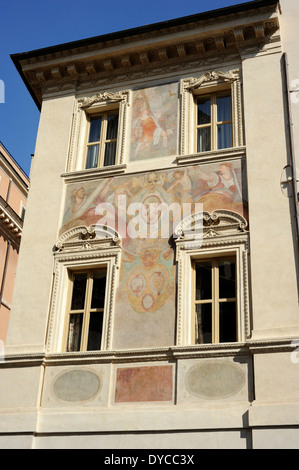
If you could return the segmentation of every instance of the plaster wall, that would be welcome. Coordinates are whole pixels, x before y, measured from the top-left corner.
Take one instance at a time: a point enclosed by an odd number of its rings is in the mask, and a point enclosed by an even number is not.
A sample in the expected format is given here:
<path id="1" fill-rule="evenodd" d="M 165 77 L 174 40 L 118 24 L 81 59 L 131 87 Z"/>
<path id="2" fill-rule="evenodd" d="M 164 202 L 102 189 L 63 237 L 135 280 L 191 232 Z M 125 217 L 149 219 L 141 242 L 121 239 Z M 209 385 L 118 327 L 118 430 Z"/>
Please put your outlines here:
<path id="1" fill-rule="evenodd" d="M 250 442 L 250 434 L 247 432 L 233 430 L 228 432 L 216 431 L 196 432 L 186 433 L 182 432 L 172 433 L 139 433 L 137 437 L 135 433 L 119 434 L 107 434 L 89 435 L 82 439 L 82 436 L 66 436 L 62 437 L 48 436 L 37 436 L 34 442 L 34 448 L 39 449 L 45 449 L 50 448 L 61 449 L 65 448 L 72 449 L 76 449 L 83 444 L 85 449 L 115 449 L 115 443 L 119 442 L 119 448 L 128 449 L 178 449 L 178 441 L 180 449 L 246 449 L 248 440 Z M 150 463 L 155 461 L 153 456 Z"/>
<path id="2" fill-rule="evenodd" d="M 292 201 L 281 192 L 280 182 L 283 169 L 289 162 L 286 150 L 286 144 L 283 105 L 283 92 L 281 80 L 281 54 L 274 54 L 255 58 L 246 58 L 243 63 L 244 111 L 246 138 L 249 211 L 251 246 L 250 255 L 252 288 L 253 337 L 294 334 L 299 325 L 296 262 L 296 251 L 294 257 L 294 240 L 291 227 L 292 217 Z"/>
<path id="3" fill-rule="evenodd" d="M 27 205 L 26 224 L 24 228 L 21 253 L 19 258 L 18 271 L 16 279 L 13 304 L 14 314 L 11 319 L 7 339 L 7 348 L 18 346 L 21 351 L 23 347 L 26 352 L 34 350 L 43 350 L 48 309 L 53 265 L 53 256 L 51 248 L 55 244 L 63 194 L 63 183 L 60 175 L 64 172 L 70 134 L 70 129 L 72 118 L 73 96 L 68 96 L 44 102 L 41 114 L 39 129 L 34 160 L 31 172 L 32 186 L 30 191 Z M 44 174 L 44 178 L 39 177 Z"/>
<path id="4" fill-rule="evenodd" d="M 6 173 L 0 168 L 0 196 L 4 199 L 6 199 L 8 187 L 9 185 L 9 179 Z"/>
<path id="5" fill-rule="evenodd" d="M 21 216 L 22 202 L 26 207 L 26 199 L 19 189 L 18 189 L 14 183 L 12 183 L 10 190 L 8 201 L 7 201 L 13 210 L 20 216 Z"/>
<path id="6" fill-rule="evenodd" d="M 295 163 L 295 168 L 297 172 L 297 192 L 299 191 L 298 184 L 299 158 L 299 69 L 298 52 L 299 48 L 298 31 L 299 3 L 295 0 L 281 0 L 280 2 L 282 11 L 281 20 L 282 42 L 283 50 L 287 56 L 288 84 L 289 91 L 290 111 L 291 126 L 293 142 L 293 156 Z"/>
<path id="7" fill-rule="evenodd" d="M 61 174 L 65 172 L 74 110 L 74 95 L 44 100 L 31 178 L 32 182 L 13 301 L 13 311 L 6 345 L 7 361 L 0 369 L 0 447 L 47 448 L 178 448 L 207 448 L 295 447 L 298 436 L 298 363 L 291 354 L 289 343 L 279 343 L 280 337 L 290 337 L 299 332 L 297 280 L 292 225 L 292 202 L 281 192 L 280 181 L 282 170 L 289 162 L 285 131 L 281 60 L 281 53 L 260 54 L 244 57 L 242 68 L 249 204 L 250 240 L 250 260 L 252 287 L 253 340 L 244 345 L 173 347 L 176 317 L 175 288 L 176 283 L 173 253 L 160 264 L 155 289 L 163 277 L 167 280 L 166 286 L 171 287 L 160 306 L 144 309 L 133 295 L 140 284 L 128 283 L 138 267 L 138 276 L 145 276 L 153 266 L 141 266 L 145 248 L 143 244 L 136 260 L 136 244 L 131 251 L 124 244 L 127 257 L 120 267 L 120 282 L 114 317 L 113 350 L 84 353 L 65 354 L 56 350 L 43 355 L 44 350 L 53 275 L 53 246 L 70 221 L 73 226 L 89 225 L 94 222 L 96 199 L 74 220 L 72 196 L 77 184 L 84 187 L 86 194 L 99 188 L 107 180 L 75 179 L 76 183 L 64 184 Z M 182 190 L 168 191 L 173 181 L 174 169 L 169 168 L 162 172 L 158 155 L 150 160 L 151 148 L 147 155 L 148 161 L 135 163 L 139 175 L 126 174 L 112 178 L 107 201 L 119 191 L 130 192 L 139 201 L 144 197 L 150 169 L 155 171 L 155 186 L 150 186 L 151 193 L 160 194 L 162 201 L 167 196 L 180 201 Z M 199 180 L 195 175 L 201 169 L 215 169 L 219 162 L 188 166 L 193 185 L 189 196 L 194 200 L 195 190 L 201 195 Z M 255 352 L 254 339 L 263 339 L 261 349 Z M 153 255 L 145 260 L 157 267 L 157 261 Z M 8 433 L 15 433 L 14 443 Z M 284 426 L 280 441 L 278 436 Z"/>

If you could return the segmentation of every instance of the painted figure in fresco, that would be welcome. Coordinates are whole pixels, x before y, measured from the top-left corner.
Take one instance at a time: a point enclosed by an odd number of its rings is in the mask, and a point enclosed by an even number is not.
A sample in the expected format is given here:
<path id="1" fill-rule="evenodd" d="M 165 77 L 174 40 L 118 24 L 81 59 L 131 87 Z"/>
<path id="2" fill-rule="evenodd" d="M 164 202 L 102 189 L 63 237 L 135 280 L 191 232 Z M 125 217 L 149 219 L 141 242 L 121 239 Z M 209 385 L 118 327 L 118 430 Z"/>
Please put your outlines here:
<path id="1" fill-rule="evenodd" d="M 84 225 L 88 226 L 97 223 L 99 216 L 96 211 L 96 208 L 98 204 L 106 202 L 106 198 L 109 188 L 113 181 L 113 177 L 104 183 L 104 187 L 100 185 L 88 195 L 87 195 L 84 187 L 77 188 L 73 190 L 72 195 L 73 204 L 71 206 L 66 212 L 64 216 L 64 224 L 61 233 L 69 229 L 80 225 Z"/>
<path id="2" fill-rule="evenodd" d="M 192 194 L 192 182 L 187 169 L 183 169 L 185 170 L 178 170 L 173 173 L 173 176 L 174 180 L 175 180 L 167 190 L 167 192 L 173 192 L 174 190 L 179 191 L 181 197 L 181 201 L 182 203 L 187 202 L 191 202 Z"/>
<path id="3" fill-rule="evenodd" d="M 218 171 L 205 172 L 199 167 L 196 168 L 196 173 L 198 177 L 206 183 L 206 190 L 204 194 L 199 196 L 196 202 L 203 203 L 205 211 L 211 212 L 218 209 L 226 209 L 235 211 L 244 215 L 244 210 L 242 200 L 242 195 L 238 180 L 231 163 L 223 163 L 219 165 Z"/>
<path id="4" fill-rule="evenodd" d="M 158 120 L 152 115 L 150 113 L 148 109 L 144 109 L 141 114 L 135 125 L 135 136 L 137 140 L 136 148 L 134 154 L 134 158 L 138 157 L 139 153 L 146 148 L 148 148 L 153 145 L 158 145 L 161 139 L 163 147 L 167 148 L 167 134 L 162 128 Z"/>
<path id="5" fill-rule="evenodd" d="M 177 149 L 177 144 L 176 140 L 177 132 L 177 84 L 168 84 L 155 87 L 152 87 L 134 92 L 133 107 L 132 136 L 132 151 L 131 160 L 135 160 L 153 158 L 175 154 Z"/>
<path id="6" fill-rule="evenodd" d="M 112 225 L 119 232 L 119 216 L 127 229 L 134 215 L 130 216 L 123 210 L 118 212 L 119 197 L 126 197 L 127 207 L 132 203 L 143 203 L 143 210 L 140 214 L 145 223 L 146 231 L 137 238 L 130 238 L 127 231 L 127 236 L 122 238 L 122 250 L 120 282 L 118 290 L 120 316 L 124 309 L 144 314 L 167 311 L 167 307 L 175 298 L 175 267 L 173 250 L 169 243 L 169 239 L 160 236 L 162 227 L 169 226 L 169 234 L 172 234 L 171 230 L 176 224 L 176 217 L 175 213 L 165 214 L 159 208 L 159 204 L 171 205 L 176 204 L 180 207 L 184 202 L 202 203 L 205 211 L 211 212 L 218 209 L 228 209 L 244 215 L 246 204 L 242 197 L 241 162 L 212 164 L 160 171 L 154 171 L 136 175 L 124 175 L 104 180 L 87 182 L 84 186 L 73 184 L 68 187 L 67 201 L 61 233 L 76 226 L 97 224 L 100 217 L 96 207 L 101 203 L 108 204 L 114 207 L 116 216 Z M 155 210 L 148 211 L 152 203 Z M 159 223 L 156 231 L 156 222 Z"/>

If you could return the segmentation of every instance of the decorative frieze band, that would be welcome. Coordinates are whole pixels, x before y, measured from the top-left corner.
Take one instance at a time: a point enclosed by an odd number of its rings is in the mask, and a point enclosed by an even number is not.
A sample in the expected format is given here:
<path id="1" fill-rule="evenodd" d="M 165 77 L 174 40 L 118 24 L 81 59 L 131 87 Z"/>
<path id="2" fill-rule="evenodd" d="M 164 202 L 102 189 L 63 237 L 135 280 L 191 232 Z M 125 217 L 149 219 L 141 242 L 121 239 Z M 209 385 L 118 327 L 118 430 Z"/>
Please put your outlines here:
<path id="1" fill-rule="evenodd" d="M 34 91 L 41 101 L 43 92 L 52 88 L 57 84 L 77 88 L 80 83 L 89 82 L 94 78 L 108 76 L 110 81 L 111 76 L 126 77 L 126 73 L 131 73 L 139 70 L 148 72 L 152 69 L 166 64 L 170 66 L 182 62 L 195 60 L 199 58 L 206 59 L 225 54 L 240 53 L 245 49 L 255 47 L 259 49 L 272 42 L 277 40 L 277 33 L 279 29 L 278 15 L 262 20 L 243 22 L 238 26 L 233 26 L 224 22 L 223 27 L 219 32 L 198 33 L 192 36 L 188 35 L 184 40 L 178 41 L 178 35 L 174 34 L 161 42 L 159 46 L 153 46 L 150 41 L 134 48 L 134 52 L 123 47 L 113 48 L 113 56 L 107 56 L 107 51 L 104 56 L 102 48 L 98 46 L 92 55 L 87 51 L 86 57 L 82 58 L 82 50 L 79 55 L 74 51 L 70 50 L 66 65 L 60 62 L 58 66 L 51 57 L 48 61 L 44 59 L 36 64 L 32 61 L 24 65 L 24 71 L 27 79 Z M 71 56 L 72 63 L 68 60 Z"/>

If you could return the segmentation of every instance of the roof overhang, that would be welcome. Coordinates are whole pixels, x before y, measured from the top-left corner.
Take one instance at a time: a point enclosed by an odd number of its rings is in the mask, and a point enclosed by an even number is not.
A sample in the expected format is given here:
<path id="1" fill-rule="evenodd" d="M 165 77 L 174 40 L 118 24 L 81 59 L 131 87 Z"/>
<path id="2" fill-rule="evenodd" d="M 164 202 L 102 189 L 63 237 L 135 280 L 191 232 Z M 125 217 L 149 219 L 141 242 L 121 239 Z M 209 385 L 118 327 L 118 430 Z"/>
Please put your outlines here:
<path id="1" fill-rule="evenodd" d="M 122 31 L 23 53 L 13 54 L 11 57 L 15 65 L 37 106 L 40 110 L 44 93 L 59 86 L 61 90 L 78 89 L 78 85 L 106 78 L 110 79 L 124 76 L 129 73 L 151 71 L 167 64 L 179 64 L 187 61 L 233 53 L 255 46 L 263 47 L 263 45 L 277 39 L 279 27 L 279 2 L 275 0 L 256 0 L 234 6 Z"/>

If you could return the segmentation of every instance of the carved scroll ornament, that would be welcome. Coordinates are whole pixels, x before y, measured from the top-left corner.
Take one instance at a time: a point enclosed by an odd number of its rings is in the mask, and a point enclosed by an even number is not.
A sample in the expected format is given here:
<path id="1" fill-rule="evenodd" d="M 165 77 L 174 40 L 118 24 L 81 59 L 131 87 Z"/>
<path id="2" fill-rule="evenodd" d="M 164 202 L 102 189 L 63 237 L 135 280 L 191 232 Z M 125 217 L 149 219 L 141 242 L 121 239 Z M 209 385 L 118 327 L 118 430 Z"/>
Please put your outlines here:
<path id="1" fill-rule="evenodd" d="M 234 81 L 239 79 L 239 71 L 237 70 L 231 70 L 233 71 L 226 72 L 216 71 L 208 72 L 204 74 L 199 78 L 198 79 L 194 78 L 189 79 L 189 83 L 185 83 L 185 89 L 194 90 L 199 88 L 202 84 L 214 81 L 222 80 L 226 82 L 234 82 Z"/>
<path id="2" fill-rule="evenodd" d="M 109 92 L 105 92 L 103 93 L 96 93 L 98 94 L 91 96 L 93 97 L 85 97 L 78 100 L 78 104 L 80 108 L 85 108 L 83 109 L 90 107 L 94 104 L 96 103 L 100 103 L 109 101 L 112 102 L 127 101 L 127 93 L 123 92 L 114 92 L 116 93 Z"/>

